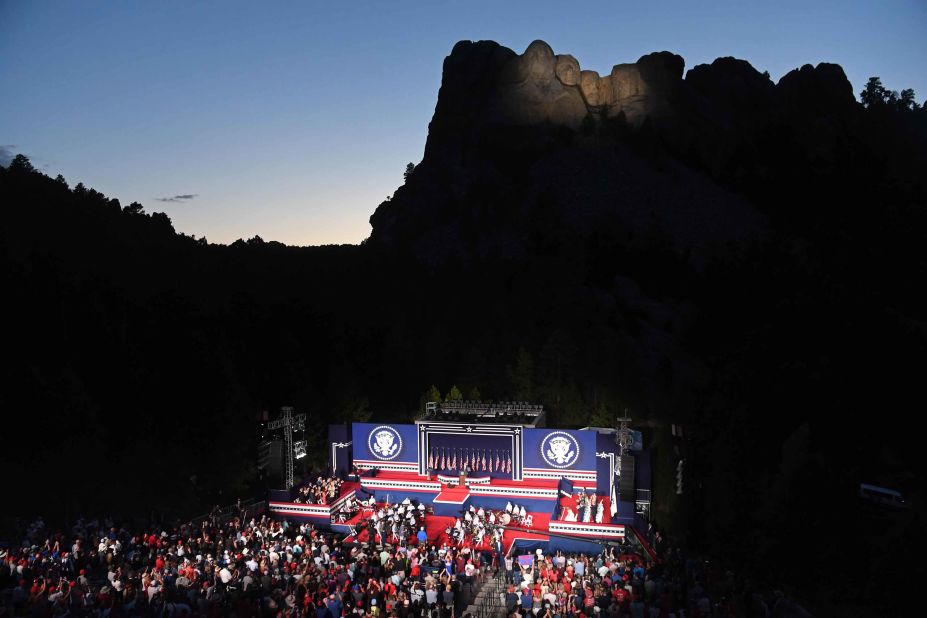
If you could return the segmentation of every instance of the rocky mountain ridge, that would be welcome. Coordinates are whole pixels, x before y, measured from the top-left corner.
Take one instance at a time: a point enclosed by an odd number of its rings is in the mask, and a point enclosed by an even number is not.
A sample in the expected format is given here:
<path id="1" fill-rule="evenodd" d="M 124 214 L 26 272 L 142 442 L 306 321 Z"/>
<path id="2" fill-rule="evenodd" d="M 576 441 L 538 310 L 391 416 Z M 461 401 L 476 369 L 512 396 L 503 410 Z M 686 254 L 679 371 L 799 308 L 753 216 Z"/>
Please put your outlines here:
<path id="1" fill-rule="evenodd" d="M 826 173 L 844 144 L 841 139 L 860 111 L 841 67 L 825 63 L 792 71 L 775 84 L 744 60 L 720 58 L 709 65 L 697 65 L 683 77 L 684 59 L 667 51 L 647 54 L 634 63 L 617 64 L 606 77 L 584 69 L 572 55 L 557 55 L 545 41 L 535 41 L 520 55 L 492 41 L 460 41 L 445 60 L 442 83 L 423 158 L 409 181 L 371 215 L 371 243 L 411 248 L 423 260 L 440 262 L 452 255 L 464 260 L 493 251 L 520 256 L 524 248 L 516 229 L 525 229 L 540 200 L 555 204 L 570 226 L 588 229 L 608 218 L 635 234 L 665 233 L 679 249 L 703 253 L 706 246 L 745 240 L 766 234 L 768 213 L 743 197 L 745 192 L 783 167 L 811 165 Z M 468 227 L 492 230 L 473 243 L 465 238 Z"/>

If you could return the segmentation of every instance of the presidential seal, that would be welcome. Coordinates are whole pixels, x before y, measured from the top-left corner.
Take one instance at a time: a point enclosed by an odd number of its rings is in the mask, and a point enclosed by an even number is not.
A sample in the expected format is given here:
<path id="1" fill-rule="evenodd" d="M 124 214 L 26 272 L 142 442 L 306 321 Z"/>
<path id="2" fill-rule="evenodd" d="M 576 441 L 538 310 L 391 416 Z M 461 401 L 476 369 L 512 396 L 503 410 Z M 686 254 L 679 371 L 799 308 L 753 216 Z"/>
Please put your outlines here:
<path id="1" fill-rule="evenodd" d="M 580 449 L 578 442 L 573 436 L 568 433 L 559 431 L 548 433 L 540 443 L 541 457 L 549 466 L 562 469 L 571 467 L 575 464 L 579 457 Z"/>
<path id="2" fill-rule="evenodd" d="M 370 453 L 377 459 L 386 460 L 391 460 L 398 456 L 402 449 L 402 438 L 396 430 L 388 426 L 378 426 L 371 431 L 368 437 L 368 445 Z"/>

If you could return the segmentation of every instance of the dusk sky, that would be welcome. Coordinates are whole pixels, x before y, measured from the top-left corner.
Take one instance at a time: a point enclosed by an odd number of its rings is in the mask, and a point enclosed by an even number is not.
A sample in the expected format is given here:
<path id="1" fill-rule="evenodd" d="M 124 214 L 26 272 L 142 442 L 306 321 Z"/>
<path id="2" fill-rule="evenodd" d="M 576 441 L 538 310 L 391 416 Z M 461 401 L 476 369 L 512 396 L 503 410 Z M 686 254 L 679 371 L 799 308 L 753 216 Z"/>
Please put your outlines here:
<path id="1" fill-rule="evenodd" d="M 125 203 L 141 201 L 148 211 L 167 211 L 178 231 L 224 243 L 256 235 L 290 244 L 358 243 L 370 234 L 368 219 L 375 207 L 401 184 L 404 166 L 421 158 L 440 83 L 442 62 L 457 40 L 492 39 L 520 53 L 533 39 L 545 39 L 557 53 L 572 53 L 583 67 L 607 74 L 614 64 L 634 61 L 644 53 L 666 49 L 684 56 L 687 69 L 725 55 L 743 58 L 775 80 L 802 64 L 826 61 L 843 65 L 857 95 L 869 76 L 878 75 L 889 89 L 914 88 L 920 103 L 927 98 L 927 2 L 916 0 L 797 2 L 606 2 L 577 4 L 561 2 L 341 2 L 309 3 L 205 2 L 57 2 L 0 0 L 0 154 L 25 153 L 48 175 L 63 174 L 72 186 L 79 181 Z"/>

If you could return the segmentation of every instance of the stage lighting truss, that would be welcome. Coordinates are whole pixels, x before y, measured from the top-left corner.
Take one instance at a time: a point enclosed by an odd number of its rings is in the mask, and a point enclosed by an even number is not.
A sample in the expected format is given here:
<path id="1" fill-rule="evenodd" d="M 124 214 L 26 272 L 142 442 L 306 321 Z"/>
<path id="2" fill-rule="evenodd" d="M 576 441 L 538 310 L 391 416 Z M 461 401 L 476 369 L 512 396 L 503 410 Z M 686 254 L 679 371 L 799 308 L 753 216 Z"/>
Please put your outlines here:
<path id="1" fill-rule="evenodd" d="M 426 406 L 426 416 L 476 416 L 487 418 L 511 419 L 515 417 L 539 417 L 543 412 L 543 405 L 520 401 L 487 402 L 466 400 L 460 400 L 440 403 L 430 401 Z"/>
<path id="2" fill-rule="evenodd" d="M 627 409 L 625 409 L 625 416 L 616 419 L 616 427 L 615 438 L 616 442 L 619 447 L 619 454 L 622 455 L 630 450 L 633 443 L 633 437 L 629 425 L 632 419 L 628 415 Z"/>

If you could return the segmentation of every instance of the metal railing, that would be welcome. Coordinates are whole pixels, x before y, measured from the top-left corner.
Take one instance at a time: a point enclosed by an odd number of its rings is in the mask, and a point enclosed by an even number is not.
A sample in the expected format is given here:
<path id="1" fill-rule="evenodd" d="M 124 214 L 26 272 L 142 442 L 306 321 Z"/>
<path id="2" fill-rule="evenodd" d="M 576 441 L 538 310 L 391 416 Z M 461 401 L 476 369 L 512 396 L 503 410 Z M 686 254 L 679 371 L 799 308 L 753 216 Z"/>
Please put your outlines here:
<path id="1" fill-rule="evenodd" d="M 226 523 L 239 516 L 245 521 L 261 515 L 267 511 L 267 500 L 255 498 L 247 501 L 242 501 L 240 506 L 236 503 L 225 506 L 211 513 L 200 515 L 191 519 L 190 523 L 196 526 L 200 526 L 203 522 L 215 520 L 218 524 Z"/>
<path id="2" fill-rule="evenodd" d="M 503 593 L 505 586 L 505 582 L 501 568 L 498 572 L 491 576 L 486 578 L 477 595 L 471 614 L 478 618 L 493 618 L 506 615 Z"/>

